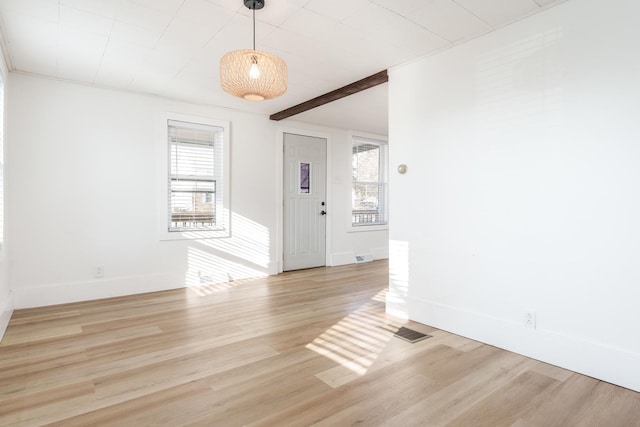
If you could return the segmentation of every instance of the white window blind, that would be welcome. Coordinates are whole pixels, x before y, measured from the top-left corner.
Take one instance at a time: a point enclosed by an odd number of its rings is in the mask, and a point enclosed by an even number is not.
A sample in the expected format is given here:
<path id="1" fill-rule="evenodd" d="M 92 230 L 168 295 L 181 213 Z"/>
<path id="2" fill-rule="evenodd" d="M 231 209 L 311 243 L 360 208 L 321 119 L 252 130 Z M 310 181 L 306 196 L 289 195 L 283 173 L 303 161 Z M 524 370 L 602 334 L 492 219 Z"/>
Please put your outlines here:
<path id="1" fill-rule="evenodd" d="M 210 125 L 168 120 L 169 175 L 168 180 L 168 231 L 175 232 L 209 230 L 215 230 L 219 228 L 222 209 L 222 192 L 224 187 L 222 184 L 223 170 L 222 152 L 223 128 Z"/>
<path id="2" fill-rule="evenodd" d="M 352 226 L 382 225 L 387 224 L 387 204 L 388 182 L 388 147 L 387 142 L 354 136 L 352 146 Z"/>

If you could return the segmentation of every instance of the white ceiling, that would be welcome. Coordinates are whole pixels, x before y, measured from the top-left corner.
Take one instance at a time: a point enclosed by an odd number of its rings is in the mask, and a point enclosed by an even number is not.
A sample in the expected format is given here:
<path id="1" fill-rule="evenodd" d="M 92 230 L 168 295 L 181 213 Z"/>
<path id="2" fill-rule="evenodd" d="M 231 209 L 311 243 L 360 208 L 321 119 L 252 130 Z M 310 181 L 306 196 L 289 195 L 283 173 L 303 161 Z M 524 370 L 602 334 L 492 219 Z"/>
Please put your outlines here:
<path id="1" fill-rule="evenodd" d="M 256 12 L 257 49 L 277 54 L 287 62 L 289 75 L 288 92 L 280 98 L 259 103 L 251 103 L 228 95 L 219 87 L 219 58 L 229 50 L 251 48 L 252 40 L 251 11 L 244 7 L 242 0 L 0 0 L 0 22 L 6 56 L 11 70 L 100 86 L 159 95 L 186 101 L 266 114 L 274 113 L 401 63 L 442 50 L 564 1 L 560 0 L 266 0 L 265 8 Z M 387 105 L 386 84 L 293 117 L 291 119 L 381 134 L 387 134 Z"/>

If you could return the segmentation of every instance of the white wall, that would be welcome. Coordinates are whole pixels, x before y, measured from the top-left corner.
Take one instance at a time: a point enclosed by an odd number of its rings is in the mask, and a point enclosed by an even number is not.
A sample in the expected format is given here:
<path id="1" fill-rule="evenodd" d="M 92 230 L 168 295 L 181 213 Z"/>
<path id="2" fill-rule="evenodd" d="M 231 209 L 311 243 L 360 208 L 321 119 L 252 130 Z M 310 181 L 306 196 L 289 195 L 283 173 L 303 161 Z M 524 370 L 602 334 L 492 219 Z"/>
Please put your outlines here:
<path id="1" fill-rule="evenodd" d="M 12 75 L 8 119 L 11 194 L 9 200 L 12 223 L 9 237 L 13 243 L 11 257 L 11 281 L 17 308 L 51 304 L 200 284 L 201 280 L 219 282 L 275 273 L 276 184 L 274 126 L 266 117 L 180 103 L 149 96 L 130 94 L 21 75 Z M 231 121 L 232 238 L 180 241 L 159 241 L 156 220 L 158 183 L 162 181 L 156 168 L 158 151 L 163 144 L 160 122 L 162 112 L 174 112 Z M 97 265 L 104 266 L 105 278 L 93 278 Z"/>
<path id="2" fill-rule="evenodd" d="M 1 340 L 7 327 L 13 311 L 14 305 L 13 296 L 11 292 L 9 278 L 9 245 L 6 238 L 7 234 L 7 230 L 10 223 L 7 217 L 7 184 L 6 161 L 4 167 L 0 172 L 4 175 L 4 190 L 0 196 L 3 198 L 2 208 L 3 210 L 2 215 L 3 221 L 2 240 L 0 247 L 0 340 Z M 0 71 L 1 77 L 6 87 L 7 86 L 8 72 L 7 68 L 1 48 L 0 49 Z M 4 142 L 3 147 L 7 146 L 8 139 L 5 132 L 2 136 Z M 7 111 L 3 106 L 2 110 Z M 5 93 L 5 100 L 7 96 Z"/>
<path id="3" fill-rule="evenodd" d="M 282 149 L 277 140 L 278 124 L 263 116 L 216 108 L 192 105 L 156 97 L 125 93 L 12 73 L 10 81 L 7 126 L 10 142 L 8 153 L 10 190 L 9 203 L 12 221 L 9 237 L 12 243 L 11 262 L 11 283 L 17 308 L 46 305 L 196 285 L 202 281 L 221 282 L 278 273 L 279 243 L 281 229 L 278 214 L 281 174 L 277 166 L 281 161 Z M 157 234 L 158 187 L 162 180 L 157 170 L 158 146 L 164 147 L 159 124 L 163 111 L 231 121 L 231 238 L 189 241 L 160 241 Z M 336 202 L 330 212 L 329 248 L 343 254 L 377 253 L 386 256 L 387 233 L 348 233 L 350 186 L 350 142 L 345 131 L 300 124 L 294 126 L 302 132 L 319 130 L 330 137 L 330 198 Z M 104 266 L 105 277 L 99 279 L 94 276 L 96 266 Z M 330 251 L 327 264 L 336 263 Z"/>
<path id="4" fill-rule="evenodd" d="M 640 299 L 640 122 L 637 118 L 640 95 L 640 33 L 637 2 L 621 0 L 607 1 L 571 1 L 445 52 L 390 71 L 390 125 L 391 171 L 400 163 L 408 164 L 407 175 L 392 174 L 389 311 L 425 323 L 640 391 L 640 311 L 637 306 Z M 527 329 L 522 322 L 525 311 L 537 312 L 537 329 Z"/>

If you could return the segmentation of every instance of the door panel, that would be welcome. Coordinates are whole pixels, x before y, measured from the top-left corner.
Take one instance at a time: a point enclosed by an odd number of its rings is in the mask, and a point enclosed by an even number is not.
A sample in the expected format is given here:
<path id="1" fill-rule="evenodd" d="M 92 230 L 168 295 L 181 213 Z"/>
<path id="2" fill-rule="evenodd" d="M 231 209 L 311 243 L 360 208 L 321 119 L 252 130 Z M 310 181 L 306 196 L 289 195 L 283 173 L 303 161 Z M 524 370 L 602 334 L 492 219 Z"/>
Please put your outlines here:
<path id="1" fill-rule="evenodd" d="M 326 139 L 285 133 L 284 138 L 284 251 L 283 258 L 285 271 L 326 265 L 326 215 L 322 213 L 326 211 Z"/>

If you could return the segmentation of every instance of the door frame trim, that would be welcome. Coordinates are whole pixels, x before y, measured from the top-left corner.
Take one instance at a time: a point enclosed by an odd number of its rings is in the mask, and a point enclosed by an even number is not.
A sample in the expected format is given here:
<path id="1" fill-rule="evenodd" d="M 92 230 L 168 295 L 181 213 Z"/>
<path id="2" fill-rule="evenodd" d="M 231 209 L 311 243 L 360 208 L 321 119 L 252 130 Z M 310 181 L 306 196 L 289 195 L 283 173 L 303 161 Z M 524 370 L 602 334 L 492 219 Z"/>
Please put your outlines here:
<path id="1" fill-rule="evenodd" d="M 326 220 L 325 249 L 325 265 L 329 265 L 330 256 L 332 245 L 332 223 L 331 218 L 333 217 L 332 206 L 332 153 L 333 149 L 332 145 L 331 134 L 325 131 L 285 126 L 278 126 L 276 134 L 276 190 L 277 210 L 275 231 L 276 233 L 276 249 L 278 268 L 278 274 L 284 271 L 283 265 L 284 235 L 284 163 L 284 134 L 288 133 L 324 139 L 326 140 L 326 200 L 328 211 Z"/>

